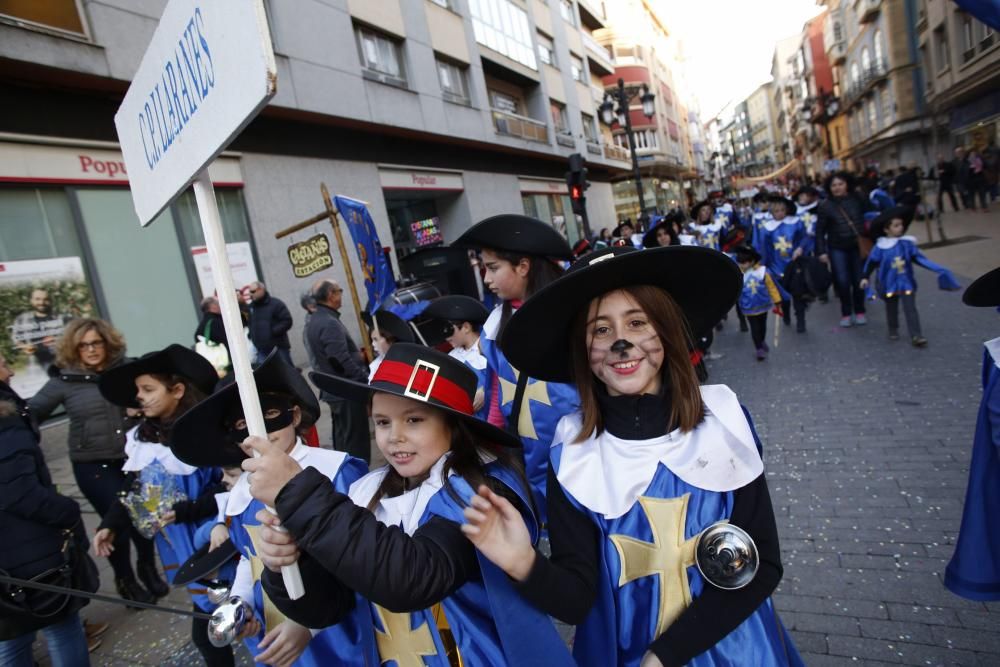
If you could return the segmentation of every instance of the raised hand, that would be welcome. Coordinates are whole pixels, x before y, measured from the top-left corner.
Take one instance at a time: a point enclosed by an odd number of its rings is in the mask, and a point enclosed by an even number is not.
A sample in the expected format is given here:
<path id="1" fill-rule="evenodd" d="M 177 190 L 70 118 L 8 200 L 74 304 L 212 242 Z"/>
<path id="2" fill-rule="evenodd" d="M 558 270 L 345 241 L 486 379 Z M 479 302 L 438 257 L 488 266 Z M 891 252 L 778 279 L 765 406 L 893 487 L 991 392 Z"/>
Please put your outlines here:
<path id="1" fill-rule="evenodd" d="M 460 528 L 476 548 L 511 577 L 518 581 L 524 581 L 528 576 L 534 564 L 535 554 L 527 528 L 519 511 L 506 499 L 482 485 L 471 499 L 470 504 L 464 511 L 466 522 Z"/>

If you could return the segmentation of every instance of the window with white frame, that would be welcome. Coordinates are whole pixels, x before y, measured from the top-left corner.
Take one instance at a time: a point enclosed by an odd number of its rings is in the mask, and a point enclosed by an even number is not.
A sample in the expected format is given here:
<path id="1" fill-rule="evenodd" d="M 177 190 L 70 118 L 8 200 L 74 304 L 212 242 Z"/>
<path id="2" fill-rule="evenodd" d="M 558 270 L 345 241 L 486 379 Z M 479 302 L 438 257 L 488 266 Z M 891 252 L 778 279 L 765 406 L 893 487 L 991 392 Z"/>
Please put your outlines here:
<path id="1" fill-rule="evenodd" d="M 992 46 L 995 40 L 995 32 L 991 26 L 981 22 L 977 22 L 979 35 L 979 47 L 984 50 Z"/>
<path id="2" fill-rule="evenodd" d="M 891 94 L 888 86 L 885 86 L 880 89 L 879 96 L 882 116 L 884 125 L 889 126 L 893 121 L 893 112 Z"/>
<path id="3" fill-rule="evenodd" d="M 561 17 L 566 21 L 573 25 L 576 25 L 575 14 L 572 0 L 559 0 L 559 8 Z"/>
<path id="4" fill-rule="evenodd" d="M 867 75 L 871 69 L 871 58 L 869 49 L 867 47 L 863 47 L 861 53 L 861 67 L 863 75 Z"/>
<path id="5" fill-rule="evenodd" d="M 467 67 L 439 57 L 436 62 L 439 81 L 444 99 L 454 102 L 466 104 L 470 102 L 467 74 Z"/>
<path id="6" fill-rule="evenodd" d="M 850 79 L 851 87 L 856 87 L 860 85 L 860 71 L 857 62 L 852 62 L 850 65 Z"/>
<path id="7" fill-rule="evenodd" d="M 967 14 L 961 14 L 960 25 L 962 49 L 962 56 L 963 62 L 967 62 L 975 56 L 976 48 L 976 42 L 974 32 L 973 20 L 971 16 Z"/>
<path id="8" fill-rule="evenodd" d="M 877 29 L 874 34 L 873 38 L 874 58 L 875 66 L 878 68 L 883 68 L 888 67 L 884 57 L 883 36 L 881 29 Z"/>
<path id="9" fill-rule="evenodd" d="M 584 135 L 587 142 L 592 143 L 599 143 L 599 137 L 596 126 L 594 116 L 585 113 L 581 113 L 581 117 Z"/>
<path id="10" fill-rule="evenodd" d="M 570 56 L 570 67 L 571 77 L 575 80 L 582 83 L 586 83 L 586 73 L 584 67 L 583 60 L 579 57 L 571 53 Z"/>
<path id="11" fill-rule="evenodd" d="M 557 63 L 554 48 L 554 44 L 552 39 L 542 33 L 537 33 L 538 59 L 543 63 L 557 68 Z"/>
<path id="12" fill-rule="evenodd" d="M 481 44 L 533 70 L 537 70 L 537 62 L 534 49 L 534 42 L 529 24 L 527 13 L 511 0 L 469 0 L 469 4 L 476 41 Z"/>
<path id="13" fill-rule="evenodd" d="M 875 105 L 873 99 L 869 98 L 866 105 L 867 107 L 869 133 L 873 133 L 878 130 L 877 115 Z"/>
<path id="14" fill-rule="evenodd" d="M 936 50 L 937 62 L 937 67 L 939 72 L 947 69 L 950 65 L 950 58 L 947 34 L 942 26 L 934 30 L 934 38 Z"/>
<path id="15" fill-rule="evenodd" d="M 405 72 L 402 60 L 401 44 L 396 40 L 384 34 L 363 26 L 355 26 L 360 59 L 365 70 L 377 75 L 381 75 L 379 79 L 393 81 L 405 84 Z"/>

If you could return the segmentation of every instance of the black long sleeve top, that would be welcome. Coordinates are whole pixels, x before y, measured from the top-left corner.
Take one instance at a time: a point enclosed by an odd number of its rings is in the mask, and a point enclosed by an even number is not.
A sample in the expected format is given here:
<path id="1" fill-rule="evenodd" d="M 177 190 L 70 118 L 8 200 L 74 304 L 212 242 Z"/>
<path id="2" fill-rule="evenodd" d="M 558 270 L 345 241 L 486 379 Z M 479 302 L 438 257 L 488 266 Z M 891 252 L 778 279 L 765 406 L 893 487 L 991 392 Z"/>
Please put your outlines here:
<path id="1" fill-rule="evenodd" d="M 294 537 L 300 550 L 300 571 L 307 594 L 296 601 L 289 600 L 280 575 L 269 571 L 262 576 L 262 583 L 271 600 L 286 616 L 308 627 L 324 627 L 341 621 L 354 605 L 353 591 L 392 612 L 420 611 L 441 601 L 467 582 L 481 577 L 475 548 L 465 537 L 457 523 L 433 516 L 410 536 L 397 526 L 385 526 L 366 508 L 356 506 L 349 497 L 336 491 L 327 478 L 313 468 L 306 468 L 284 486 L 276 499 L 276 510 L 283 524 Z M 515 499 L 499 484 L 494 490 L 515 503 Z"/>
<path id="2" fill-rule="evenodd" d="M 734 507 L 729 521 L 749 532 L 757 545 L 760 564 L 757 574 L 750 584 L 738 590 L 723 590 L 707 584 L 702 593 L 649 648 L 665 666 L 682 665 L 714 645 L 749 617 L 773 592 L 782 576 L 777 530 L 765 478 L 761 476 L 735 492 Z M 547 502 L 552 556 L 548 560 L 538 552 L 528 579 L 518 585 L 519 592 L 536 607 L 567 623 L 577 625 L 586 618 L 596 598 L 600 542 L 598 528 L 568 500 L 550 467 L 547 491 Z M 652 395 L 611 397 L 604 394 L 599 397 L 607 431 L 619 438 L 640 440 L 655 437 L 668 431 L 669 397 Z"/>

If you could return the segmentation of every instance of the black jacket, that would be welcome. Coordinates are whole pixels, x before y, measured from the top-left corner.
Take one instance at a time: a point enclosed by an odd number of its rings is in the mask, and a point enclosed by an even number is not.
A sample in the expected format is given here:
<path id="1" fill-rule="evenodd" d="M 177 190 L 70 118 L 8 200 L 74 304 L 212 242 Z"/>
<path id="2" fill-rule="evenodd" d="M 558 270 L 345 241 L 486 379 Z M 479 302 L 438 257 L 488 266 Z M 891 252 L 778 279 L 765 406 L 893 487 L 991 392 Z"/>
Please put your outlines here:
<path id="1" fill-rule="evenodd" d="M 0 536 L 0 569 L 14 577 L 30 578 L 64 563 L 62 550 L 67 530 L 83 553 L 89 547 L 82 525 L 80 508 L 76 501 L 57 493 L 39 445 L 38 433 L 25 402 L 5 383 L 0 382 Z M 0 612 L 0 640 L 9 639 L 52 623 L 53 618 L 46 621 Z M 65 613 L 79 609 L 87 600 L 72 597 Z"/>
<path id="2" fill-rule="evenodd" d="M 279 299 L 267 294 L 259 301 L 253 302 L 250 306 L 250 338 L 260 354 L 267 354 L 276 347 L 290 350 L 290 343 L 287 331 L 291 329 L 293 322 L 292 316 L 286 305 Z"/>
<path id="3" fill-rule="evenodd" d="M 194 332 L 194 340 L 196 343 L 199 336 L 205 336 L 208 341 L 217 343 L 229 347 L 223 322 L 222 316 L 218 313 L 206 312 L 202 316 Z"/>
<path id="4" fill-rule="evenodd" d="M 848 249 L 856 247 L 858 234 L 864 234 L 864 213 L 872 209 L 871 203 L 855 194 L 850 194 L 843 198 L 830 198 L 821 202 L 816 208 L 817 219 L 816 228 L 816 254 L 821 255 L 826 254 L 829 248 Z"/>
<path id="5" fill-rule="evenodd" d="M 103 398 L 98 387 L 100 373 L 76 369 L 61 370 L 51 366 L 49 370 L 51 378 L 28 402 L 34 417 L 40 421 L 46 419 L 58 406 L 63 405 L 70 419 L 68 441 L 70 461 L 80 463 L 124 459 L 125 434 L 130 426 L 126 421 L 124 409 L 110 403 Z M 111 369 L 127 360 L 123 359 L 112 364 Z"/>
<path id="6" fill-rule="evenodd" d="M 320 304 L 307 323 L 305 337 L 309 349 L 315 360 L 314 370 L 362 382 L 368 382 L 368 369 L 358 347 L 341 321 L 339 313 L 330 307 Z M 324 400 L 340 400 L 339 398 L 322 391 L 320 397 Z"/>

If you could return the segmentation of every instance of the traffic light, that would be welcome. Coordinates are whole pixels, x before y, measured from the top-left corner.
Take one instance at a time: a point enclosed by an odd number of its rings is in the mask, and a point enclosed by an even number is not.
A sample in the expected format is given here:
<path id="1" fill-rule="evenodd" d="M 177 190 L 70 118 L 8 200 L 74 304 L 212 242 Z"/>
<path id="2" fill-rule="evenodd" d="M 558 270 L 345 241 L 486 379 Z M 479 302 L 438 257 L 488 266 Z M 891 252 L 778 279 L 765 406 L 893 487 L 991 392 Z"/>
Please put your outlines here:
<path id="1" fill-rule="evenodd" d="M 584 192 L 589 186 L 587 179 L 587 170 L 584 164 L 584 160 L 581 154 L 576 153 L 569 156 L 569 170 L 566 174 L 566 181 L 573 211 L 576 215 L 586 216 L 586 198 Z"/>

